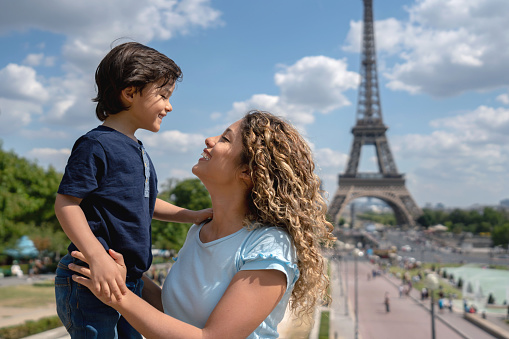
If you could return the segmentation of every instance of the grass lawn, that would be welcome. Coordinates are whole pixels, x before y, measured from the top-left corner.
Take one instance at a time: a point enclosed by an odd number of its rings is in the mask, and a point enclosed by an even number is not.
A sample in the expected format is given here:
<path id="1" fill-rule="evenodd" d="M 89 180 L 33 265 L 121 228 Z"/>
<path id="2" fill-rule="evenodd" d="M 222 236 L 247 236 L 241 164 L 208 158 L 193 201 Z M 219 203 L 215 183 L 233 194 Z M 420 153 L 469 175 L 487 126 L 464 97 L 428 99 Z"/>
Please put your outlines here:
<path id="1" fill-rule="evenodd" d="M 319 331 L 319 339 L 328 339 L 329 337 L 329 325 L 330 313 L 327 311 L 323 311 L 321 314 L 320 324 Z"/>
<path id="2" fill-rule="evenodd" d="M 423 277 L 425 276 L 424 271 L 429 270 L 433 267 L 437 270 L 443 267 L 449 267 L 462 266 L 459 264 L 450 264 L 452 263 L 444 264 L 436 264 L 424 263 L 421 268 L 416 268 L 408 270 L 396 266 L 390 267 L 390 272 L 396 275 L 399 273 L 400 276 L 402 276 L 407 272 L 410 274 L 410 278 L 416 275 L 420 272 Z M 445 296 L 447 297 L 449 293 L 456 295 L 456 299 L 462 299 L 462 294 L 461 289 L 457 288 L 455 285 L 451 285 L 447 280 L 442 277 L 442 274 L 438 274 L 440 279 L 440 287 L 441 285 Z M 412 282 L 414 289 L 421 290 L 425 285 L 424 281 L 417 282 Z M 436 299 L 438 299 L 439 288 L 434 291 Z"/>
<path id="3" fill-rule="evenodd" d="M 31 285 L 9 286 L 0 288 L 0 306 L 7 307 L 18 307 L 25 308 L 43 306 L 55 302 L 54 284 L 53 281 L 45 281 L 47 282 L 42 282 Z"/>

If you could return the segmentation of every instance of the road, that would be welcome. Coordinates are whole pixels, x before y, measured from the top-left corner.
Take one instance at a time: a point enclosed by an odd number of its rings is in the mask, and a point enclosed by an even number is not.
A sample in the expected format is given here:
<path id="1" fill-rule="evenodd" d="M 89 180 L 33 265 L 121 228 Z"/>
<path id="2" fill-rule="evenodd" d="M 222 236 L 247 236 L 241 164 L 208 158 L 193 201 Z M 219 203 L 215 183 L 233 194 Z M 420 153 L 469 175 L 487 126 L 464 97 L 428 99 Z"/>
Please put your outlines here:
<path id="1" fill-rule="evenodd" d="M 401 338 L 424 339 L 432 338 L 431 333 L 431 319 L 429 310 L 411 297 L 405 297 L 399 298 L 397 288 L 398 280 L 393 277 L 389 278 L 381 276 L 368 280 L 367 275 L 371 273 L 372 265 L 365 261 L 358 261 L 358 272 L 358 338 L 365 339 L 397 339 Z M 346 291 L 348 291 L 348 311 L 350 319 L 355 319 L 355 288 L 354 261 L 343 261 L 341 265 L 337 261 L 333 261 L 331 268 L 333 273 L 332 286 L 332 296 L 340 302 L 332 303 L 333 313 L 343 316 L 339 322 L 331 320 L 330 338 L 355 338 L 355 322 L 349 324 L 344 320 L 346 311 L 344 306 Z M 436 338 L 453 339 L 459 338 L 468 339 L 491 339 L 495 338 L 462 318 L 461 312 L 457 313 L 440 312 L 435 320 L 435 328 Z M 385 292 L 389 292 L 390 300 L 390 312 L 386 312 L 383 301 Z M 341 297 L 341 287 L 345 293 Z M 346 331 L 350 333 L 345 335 L 341 334 Z"/>
<path id="2" fill-rule="evenodd" d="M 489 252 L 485 253 L 477 253 L 473 252 L 465 253 L 455 253 L 448 249 L 442 248 L 434 245 L 428 246 L 414 240 L 405 231 L 388 230 L 385 235 L 385 242 L 395 246 L 399 249 L 404 245 L 409 245 L 413 248 L 411 252 L 398 251 L 398 255 L 403 256 L 412 257 L 419 261 L 431 263 L 433 262 L 452 263 L 475 263 L 480 264 L 509 265 L 509 258 L 505 258 L 494 256 L 490 256 Z"/>

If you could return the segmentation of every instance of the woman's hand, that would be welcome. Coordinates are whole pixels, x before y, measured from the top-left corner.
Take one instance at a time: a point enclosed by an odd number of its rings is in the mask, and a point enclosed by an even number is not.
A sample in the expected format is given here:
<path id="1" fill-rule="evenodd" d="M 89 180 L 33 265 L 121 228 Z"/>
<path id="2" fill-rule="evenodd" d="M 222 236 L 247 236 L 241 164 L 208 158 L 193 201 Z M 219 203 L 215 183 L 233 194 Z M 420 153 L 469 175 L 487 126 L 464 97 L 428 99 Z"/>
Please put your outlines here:
<path id="1" fill-rule="evenodd" d="M 87 278 L 77 275 L 73 275 L 73 280 L 85 286 L 91 290 L 100 300 L 106 303 L 112 302 L 114 297 L 119 302 L 122 296 L 112 296 L 111 298 L 105 295 L 101 292 L 100 286 L 94 284 L 90 278 L 92 277 L 92 273 L 91 269 L 86 267 L 74 264 L 68 264 L 69 269 L 70 269 L 87 277 Z M 110 255 L 117 265 L 117 269 L 119 270 L 125 284 L 127 269 L 124 262 L 123 255 L 111 249 L 109 251 Z M 73 251 L 71 255 L 76 258 L 87 263 L 88 263 L 87 259 L 81 252 L 77 251 Z"/>

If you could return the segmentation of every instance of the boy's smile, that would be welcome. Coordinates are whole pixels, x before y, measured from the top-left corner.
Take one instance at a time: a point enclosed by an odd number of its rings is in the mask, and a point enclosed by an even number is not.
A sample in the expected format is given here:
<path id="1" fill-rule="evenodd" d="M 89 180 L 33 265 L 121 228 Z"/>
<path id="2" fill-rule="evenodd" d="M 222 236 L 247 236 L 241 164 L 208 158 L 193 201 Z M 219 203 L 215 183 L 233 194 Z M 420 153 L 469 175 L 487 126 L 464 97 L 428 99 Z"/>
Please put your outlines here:
<path id="1" fill-rule="evenodd" d="M 167 113 L 172 111 L 172 106 L 169 101 L 176 84 L 161 86 L 157 83 L 153 83 L 146 86 L 142 92 L 137 92 L 132 95 L 132 101 L 128 111 L 135 129 L 139 128 L 155 132 L 159 131 L 163 119 L 167 114 Z"/>

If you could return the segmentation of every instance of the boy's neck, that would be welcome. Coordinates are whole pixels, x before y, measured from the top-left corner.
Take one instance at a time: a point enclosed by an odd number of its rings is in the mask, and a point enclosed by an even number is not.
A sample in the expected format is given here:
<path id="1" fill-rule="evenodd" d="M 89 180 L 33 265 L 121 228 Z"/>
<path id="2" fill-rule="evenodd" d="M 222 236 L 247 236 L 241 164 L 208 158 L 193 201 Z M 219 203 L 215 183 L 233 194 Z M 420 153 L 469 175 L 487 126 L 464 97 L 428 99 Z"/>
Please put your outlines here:
<path id="1" fill-rule="evenodd" d="M 138 142 L 137 138 L 134 135 L 137 129 L 130 125 L 125 116 L 121 112 L 114 115 L 108 116 L 102 125 L 113 129 L 127 136 L 137 142 Z"/>

